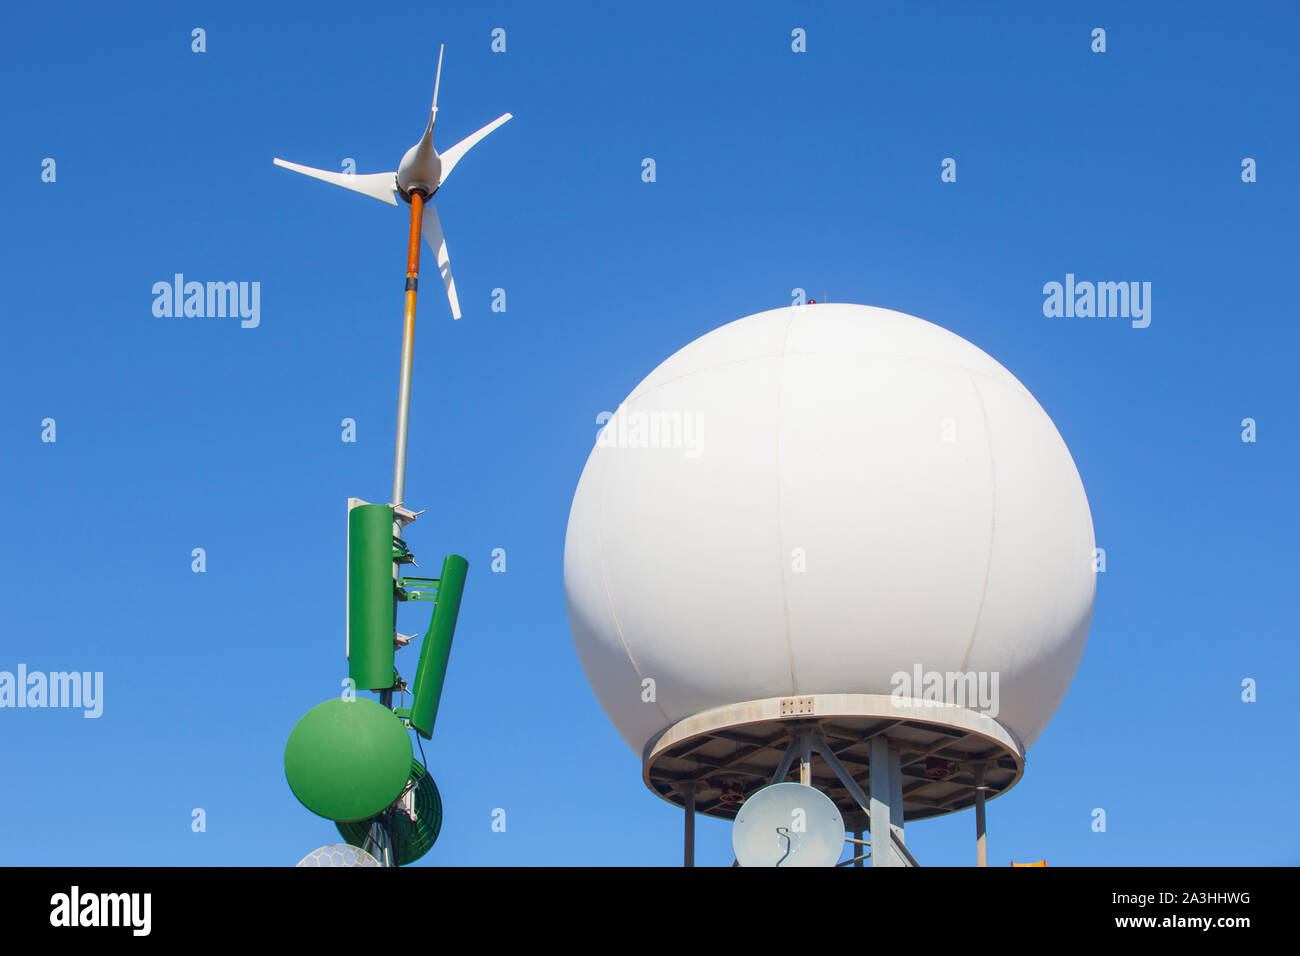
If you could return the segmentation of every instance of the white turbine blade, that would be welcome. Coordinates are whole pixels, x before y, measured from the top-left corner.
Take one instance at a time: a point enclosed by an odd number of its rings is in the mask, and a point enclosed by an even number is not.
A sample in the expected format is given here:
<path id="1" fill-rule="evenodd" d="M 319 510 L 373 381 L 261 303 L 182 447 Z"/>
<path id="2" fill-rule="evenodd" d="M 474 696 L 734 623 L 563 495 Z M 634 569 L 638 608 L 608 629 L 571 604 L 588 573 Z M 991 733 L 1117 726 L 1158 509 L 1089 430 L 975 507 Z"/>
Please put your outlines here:
<path id="1" fill-rule="evenodd" d="M 445 183 L 452 170 L 470 149 L 490 133 L 512 118 L 512 114 L 506 113 L 456 144 L 441 154 L 442 168 L 440 187 Z"/>
<path id="2" fill-rule="evenodd" d="M 430 200 L 424 206 L 422 226 L 422 235 L 436 255 L 439 269 L 444 283 L 454 319 L 459 319 L 461 315 L 458 299 L 451 271 L 448 252 L 435 206 Z"/>
<path id="3" fill-rule="evenodd" d="M 290 170 L 361 193 L 392 205 L 398 205 L 395 197 L 396 187 L 396 172 L 359 175 L 322 170 L 289 162 L 276 158 L 272 161 L 277 165 Z"/>

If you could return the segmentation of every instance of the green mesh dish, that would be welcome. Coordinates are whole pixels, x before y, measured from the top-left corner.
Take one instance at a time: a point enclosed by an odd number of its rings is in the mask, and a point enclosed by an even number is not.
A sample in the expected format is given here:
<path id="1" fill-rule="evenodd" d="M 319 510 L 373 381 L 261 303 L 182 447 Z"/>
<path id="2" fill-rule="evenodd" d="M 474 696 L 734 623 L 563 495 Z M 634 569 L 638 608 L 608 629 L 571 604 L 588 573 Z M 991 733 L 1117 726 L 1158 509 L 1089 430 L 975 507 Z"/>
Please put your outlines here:
<path id="1" fill-rule="evenodd" d="M 411 863 L 425 855 L 435 842 L 440 832 L 442 820 L 442 805 L 439 792 L 432 777 L 418 760 L 412 759 L 410 781 L 415 781 L 415 800 L 416 820 L 413 824 L 403 811 L 397 810 L 393 812 L 393 843 L 399 866 Z M 337 829 L 346 841 L 355 846 L 362 846 L 369 832 L 373 819 L 352 822 L 336 822 Z"/>

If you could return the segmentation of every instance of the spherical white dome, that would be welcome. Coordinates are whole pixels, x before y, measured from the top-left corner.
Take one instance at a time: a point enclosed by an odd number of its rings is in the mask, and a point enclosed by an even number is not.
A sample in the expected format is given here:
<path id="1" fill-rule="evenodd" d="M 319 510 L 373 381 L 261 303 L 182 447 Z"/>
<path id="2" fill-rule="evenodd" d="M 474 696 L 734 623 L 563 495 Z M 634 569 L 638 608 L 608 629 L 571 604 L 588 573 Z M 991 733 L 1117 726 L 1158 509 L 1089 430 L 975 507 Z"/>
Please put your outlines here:
<path id="1" fill-rule="evenodd" d="M 1095 587 L 1092 518 L 1074 462 L 1050 419 L 1027 390 L 994 359 L 953 333 L 913 316 L 878 308 L 836 303 L 777 309 L 740 319 L 705 335 L 671 356 L 638 385 L 601 432 L 577 486 L 567 529 L 564 574 L 571 633 L 587 678 L 610 720 L 637 754 L 675 722 L 711 708 L 765 698 L 819 694 L 892 694 L 899 671 L 984 672 L 998 675 L 998 720 L 1028 748 L 1057 710 L 1078 667 L 1089 628 Z"/>

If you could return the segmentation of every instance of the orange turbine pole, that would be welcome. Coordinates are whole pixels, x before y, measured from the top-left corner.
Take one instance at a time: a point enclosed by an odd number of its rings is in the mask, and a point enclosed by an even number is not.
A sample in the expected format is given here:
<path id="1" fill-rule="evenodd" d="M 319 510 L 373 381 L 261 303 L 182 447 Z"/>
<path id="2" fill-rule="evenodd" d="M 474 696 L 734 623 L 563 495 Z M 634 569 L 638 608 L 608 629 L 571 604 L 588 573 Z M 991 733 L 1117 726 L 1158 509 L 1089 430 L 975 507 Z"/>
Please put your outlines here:
<path id="1" fill-rule="evenodd" d="M 404 321 L 393 487 L 392 505 L 403 506 L 413 356 L 413 346 L 424 197 L 413 191 L 410 198 L 410 224 L 405 292 Z"/>

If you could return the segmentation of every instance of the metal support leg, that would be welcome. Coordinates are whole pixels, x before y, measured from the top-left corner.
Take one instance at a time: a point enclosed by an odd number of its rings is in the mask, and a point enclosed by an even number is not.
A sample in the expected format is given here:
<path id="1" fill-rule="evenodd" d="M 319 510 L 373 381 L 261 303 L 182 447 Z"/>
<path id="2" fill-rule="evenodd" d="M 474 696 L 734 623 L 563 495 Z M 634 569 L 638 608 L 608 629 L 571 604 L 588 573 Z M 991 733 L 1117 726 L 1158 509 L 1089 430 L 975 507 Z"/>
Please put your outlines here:
<path id="1" fill-rule="evenodd" d="M 985 767 L 982 763 L 973 768 L 976 787 L 975 798 L 977 867 L 987 867 L 987 850 L 985 804 Z"/>
<path id="2" fill-rule="evenodd" d="M 694 867 L 695 845 L 695 827 L 697 782 L 690 782 L 679 786 L 684 798 L 684 867 L 689 868 Z"/>
<path id="3" fill-rule="evenodd" d="M 814 738 L 812 745 L 814 750 L 820 754 L 863 811 L 869 815 L 870 811 L 870 799 L 824 740 Z"/>
<path id="4" fill-rule="evenodd" d="M 797 736 L 791 740 L 771 779 L 771 783 L 775 784 L 783 781 L 789 770 L 798 752 L 799 746 Z"/>
<path id="5" fill-rule="evenodd" d="M 820 754 L 855 801 L 868 817 L 867 825 L 871 828 L 873 798 L 875 794 L 874 789 L 871 798 L 866 794 L 824 739 L 814 736 L 811 742 L 812 748 Z M 882 833 L 886 838 L 877 848 L 876 834 L 873 829 L 872 853 L 873 865 L 878 851 L 885 854 L 888 862 L 891 844 L 897 860 L 895 865 L 916 867 L 920 865 L 901 841 L 896 838 L 889 827 L 885 826 Z M 884 820 L 890 819 L 886 813 Z M 887 862 L 879 865 L 891 865 Z M 874 772 L 871 777 L 876 780 Z"/>
<path id="6" fill-rule="evenodd" d="M 892 843 L 890 803 L 891 791 L 888 740 L 882 736 L 871 738 L 869 768 L 870 806 L 869 810 L 872 844 L 872 854 L 871 859 L 873 867 L 895 866 Z"/>
<path id="7" fill-rule="evenodd" d="M 861 843 L 864 831 L 856 829 L 853 833 L 854 840 L 859 842 L 854 843 L 854 857 L 862 857 L 861 849 L 862 849 Z M 854 860 L 853 865 L 856 868 L 863 867 L 864 863 L 863 859 L 859 858 Z"/>
<path id="8" fill-rule="evenodd" d="M 890 782 L 890 826 L 897 843 L 901 843 L 904 839 L 904 815 L 903 808 L 901 762 L 900 754 L 897 748 L 889 747 L 888 758 Z"/>
<path id="9" fill-rule="evenodd" d="M 796 737 L 799 752 L 800 766 L 800 783 L 805 786 L 812 786 L 811 762 L 812 758 L 811 737 L 810 733 L 806 731 L 800 731 Z"/>

